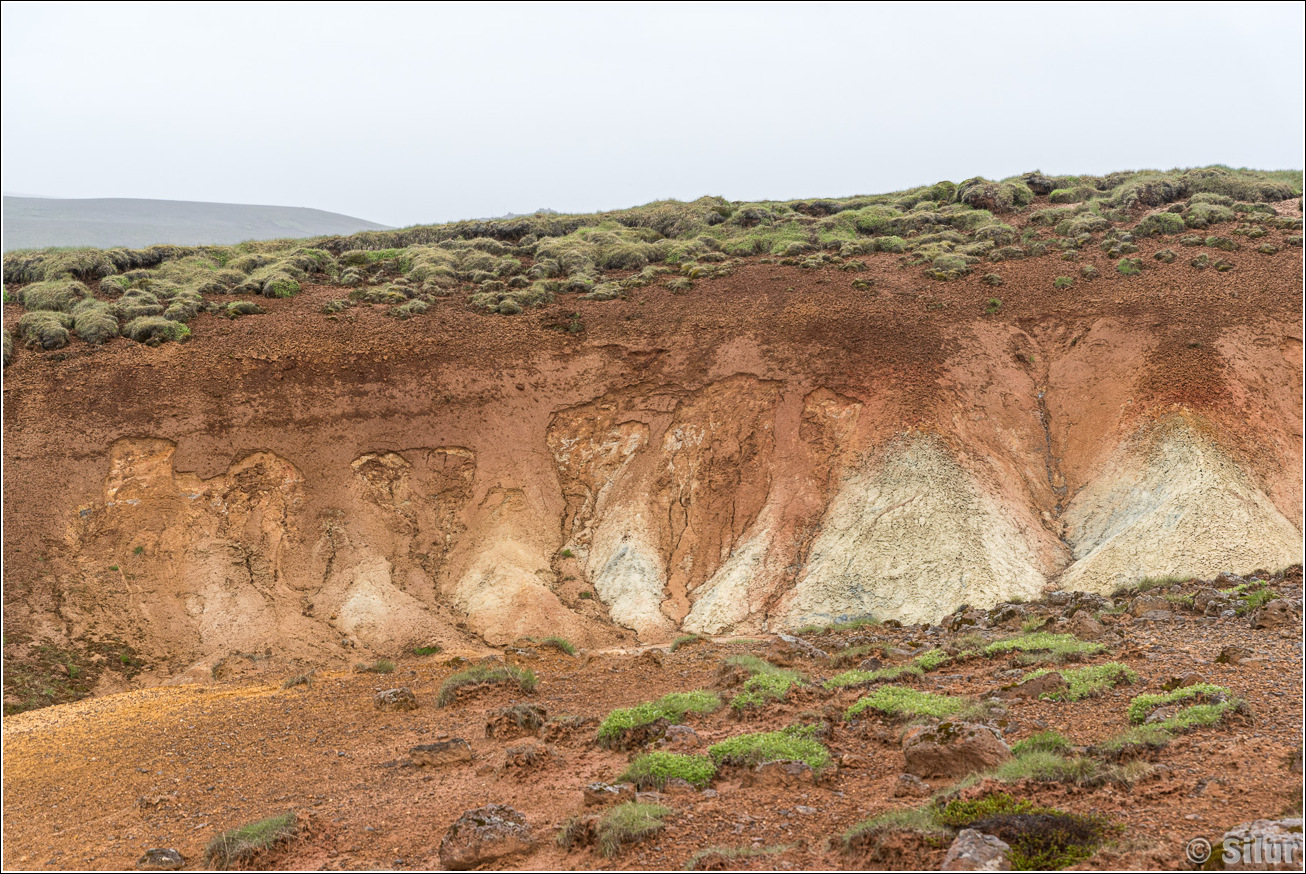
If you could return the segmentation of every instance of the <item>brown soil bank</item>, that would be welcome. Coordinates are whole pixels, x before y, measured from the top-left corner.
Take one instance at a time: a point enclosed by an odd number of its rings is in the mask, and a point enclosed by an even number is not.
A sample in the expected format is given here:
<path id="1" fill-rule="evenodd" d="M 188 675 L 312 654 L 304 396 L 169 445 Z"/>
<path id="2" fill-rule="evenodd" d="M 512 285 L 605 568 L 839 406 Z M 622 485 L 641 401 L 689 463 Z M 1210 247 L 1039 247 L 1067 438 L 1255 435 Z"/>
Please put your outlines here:
<path id="1" fill-rule="evenodd" d="M 856 615 L 932 623 L 961 605 L 1037 596 L 1048 584 L 1100 592 L 1146 577 L 1276 569 L 1302 560 L 1302 279 L 1299 249 L 1284 249 L 1223 273 L 1173 268 L 1120 277 L 1105 253 L 1084 253 L 1103 278 L 1054 291 L 1059 259 L 1003 263 L 1000 307 L 976 276 L 942 284 L 899 269 L 893 255 L 864 256 L 867 271 L 810 270 L 753 260 L 686 296 L 651 287 L 607 303 L 572 299 L 513 318 L 475 313 L 452 301 L 404 323 L 362 306 L 328 320 L 320 308 L 341 290 L 313 285 L 261 317 L 231 322 L 202 314 L 192 342 L 151 348 L 124 343 L 21 356 L 4 374 L 4 613 L 8 644 L 83 647 L 115 640 L 119 659 L 154 678 L 206 675 L 233 653 L 274 653 L 321 664 L 437 644 L 452 652 L 558 633 L 586 647 L 668 639 L 678 633 L 779 630 Z M 115 674 L 92 670 L 107 690 Z M 1144 260 L 1163 244 L 1142 241 Z"/>

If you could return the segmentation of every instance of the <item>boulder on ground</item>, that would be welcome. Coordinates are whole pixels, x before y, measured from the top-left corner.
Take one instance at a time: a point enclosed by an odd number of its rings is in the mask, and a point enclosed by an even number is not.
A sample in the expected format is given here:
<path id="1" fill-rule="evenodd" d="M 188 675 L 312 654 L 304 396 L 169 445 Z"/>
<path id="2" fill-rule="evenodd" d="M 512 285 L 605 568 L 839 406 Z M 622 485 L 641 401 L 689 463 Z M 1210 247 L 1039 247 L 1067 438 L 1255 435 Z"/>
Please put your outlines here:
<path id="1" fill-rule="evenodd" d="M 1251 616 L 1251 626 L 1256 629 L 1294 627 L 1300 620 L 1300 612 L 1295 603 L 1285 599 L 1275 599 L 1265 604 Z"/>
<path id="2" fill-rule="evenodd" d="M 416 697 L 412 690 L 406 687 L 396 688 L 377 692 L 374 701 L 376 708 L 381 710 L 396 711 L 403 711 L 416 709 L 418 705 Z"/>
<path id="3" fill-rule="evenodd" d="M 181 869 L 184 865 L 184 857 L 174 848 L 153 848 L 146 851 L 135 864 L 136 870 L 149 871 L 171 871 Z"/>
<path id="4" fill-rule="evenodd" d="M 1008 746 L 992 729 L 976 723 L 945 721 L 933 726 L 917 726 L 908 730 L 903 739 L 903 744 L 907 773 L 923 778 L 946 777 L 962 777 L 974 772 L 989 770 L 1010 759 L 1012 755 Z"/>
<path id="5" fill-rule="evenodd" d="M 449 870 L 469 870 L 477 866 L 532 849 L 536 842 L 531 828 L 524 815 L 510 806 L 491 804 L 464 812 L 451 826 L 441 841 L 438 853 L 442 865 Z"/>

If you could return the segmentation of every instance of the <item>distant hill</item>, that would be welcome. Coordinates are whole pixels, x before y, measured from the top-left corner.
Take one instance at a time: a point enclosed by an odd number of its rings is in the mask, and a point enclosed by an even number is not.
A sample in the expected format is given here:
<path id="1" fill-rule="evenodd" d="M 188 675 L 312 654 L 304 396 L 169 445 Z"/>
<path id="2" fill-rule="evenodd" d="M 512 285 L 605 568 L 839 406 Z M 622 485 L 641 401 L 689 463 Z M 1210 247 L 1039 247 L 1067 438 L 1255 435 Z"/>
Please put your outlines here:
<path id="1" fill-rule="evenodd" d="M 64 199 L 3 196 L 3 251 L 54 246 L 128 247 L 136 248 L 157 244 L 232 244 L 248 240 L 312 237 L 322 235 L 346 235 L 366 230 L 387 230 L 387 226 L 357 218 L 308 208 L 141 199 Z"/>

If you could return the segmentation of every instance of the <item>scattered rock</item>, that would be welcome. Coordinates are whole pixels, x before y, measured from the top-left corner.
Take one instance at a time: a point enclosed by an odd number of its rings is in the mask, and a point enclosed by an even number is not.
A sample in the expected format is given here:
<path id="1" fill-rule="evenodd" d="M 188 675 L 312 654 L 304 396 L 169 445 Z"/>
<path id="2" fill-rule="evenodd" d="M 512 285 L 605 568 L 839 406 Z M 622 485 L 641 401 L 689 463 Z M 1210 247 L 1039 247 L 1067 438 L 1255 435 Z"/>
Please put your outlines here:
<path id="1" fill-rule="evenodd" d="M 651 666 L 662 667 L 664 660 L 663 650 L 652 648 L 640 653 L 635 659 L 636 664 L 646 664 Z"/>
<path id="2" fill-rule="evenodd" d="M 1010 749 L 991 728 L 973 723 L 945 721 L 933 726 L 916 726 L 908 730 L 903 739 L 903 744 L 907 773 L 923 778 L 940 777 L 961 777 L 973 772 L 990 769 L 1012 758 Z"/>
<path id="3" fill-rule="evenodd" d="M 1145 719 L 1145 724 L 1151 724 L 1165 721 L 1175 716 L 1179 711 L 1180 707 L 1172 705 L 1166 705 L 1158 708 L 1150 712 Z"/>
<path id="4" fill-rule="evenodd" d="M 901 774 L 895 784 L 893 794 L 894 798 L 911 797 L 928 797 L 932 791 L 930 785 L 913 774 Z"/>
<path id="5" fill-rule="evenodd" d="M 455 821 L 441 841 L 438 852 L 441 864 L 449 870 L 466 870 L 517 853 L 528 851 L 534 847 L 535 840 L 531 827 L 523 814 L 506 805 L 491 804 L 465 812 Z"/>
<path id="6" fill-rule="evenodd" d="M 1009 845 L 995 836 L 983 834 L 973 829 L 966 828 L 960 831 L 946 853 L 941 871 L 998 871 L 1011 868 L 1008 856 L 1010 849 Z"/>
<path id="7" fill-rule="evenodd" d="M 853 770 L 866 768 L 869 762 L 866 756 L 850 753 L 841 756 L 839 760 L 839 764 L 841 768 Z"/>
<path id="8" fill-rule="evenodd" d="M 1252 615 L 1251 626 L 1255 629 L 1270 628 L 1293 627 L 1300 621 L 1299 611 L 1294 603 L 1285 599 L 1277 599 L 1269 602 L 1264 605 Z"/>
<path id="9" fill-rule="evenodd" d="M 599 782 L 595 782 L 587 785 L 583 790 L 584 806 L 597 806 L 634 800 L 636 792 L 634 784 L 628 783 L 610 784 Z"/>
<path id="10" fill-rule="evenodd" d="M 701 746 L 701 741 L 694 729 L 686 725 L 678 724 L 668 725 L 664 734 L 657 744 L 659 748 L 670 751 L 682 751 L 696 749 Z"/>
<path id="11" fill-rule="evenodd" d="M 1139 617 L 1150 611 L 1159 611 L 1170 612 L 1172 606 L 1169 601 L 1159 596 L 1145 594 L 1137 597 L 1130 603 L 1129 611 L 1132 616 Z"/>
<path id="12" fill-rule="evenodd" d="M 767 653 L 767 659 L 781 666 L 787 666 L 793 664 L 796 660 L 809 659 L 823 659 L 828 658 L 828 653 L 800 638 L 786 634 L 778 634 L 769 647 Z"/>
<path id="13" fill-rule="evenodd" d="M 661 739 L 672 725 L 668 719 L 663 717 L 648 723 L 623 730 L 611 739 L 605 739 L 602 744 L 610 749 L 621 751 L 636 749 L 642 749 Z"/>
<path id="14" fill-rule="evenodd" d="M 1011 686 L 1005 687 L 997 692 L 998 697 L 1006 698 L 1037 699 L 1044 694 L 1059 692 L 1069 688 L 1069 684 L 1060 673 L 1053 671 Z"/>
<path id="15" fill-rule="evenodd" d="M 1098 638 L 1106 632 L 1106 628 L 1087 610 L 1081 608 L 1068 621 L 1066 628 L 1067 631 L 1082 639 L 1091 640 Z"/>
<path id="16" fill-rule="evenodd" d="M 447 741 L 415 746 L 409 751 L 410 758 L 414 765 L 436 767 L 440 767 L 472 761 L 473 755 L 470 745 L 465 739 L 455 738 Z"/>
<path id="17" fill-rule="evenodd" d="M 874 671 L 883 668 L 883 663 L 879 658 L 873 657 L 868 657 L 860 662 L 857 666 L 857 670 L 868 671 Z"/>
<path id="18" fill-rule="evenodd" d="M 1303 852 L 1306 848 L 1303 843 L 1303 818 L 1292 818 L 1279 820 L 1258 820 L 1240 825 L 1226 832 L 1221 841 L 1212 849 L 1212 860 L 1222 863 L 1223 870 L 1302 871 Z"/>
<path id="19" fill-rule="evenodd" d="M 1140 615 L 1135 614 L 1138 622 L 1173 622 L 1175 618 L 1174 611 L 1167 609 L 1152 609 L 1144 612 Z"/>
<path id="20" fill-rule="evenodd" d="M 1185 688 L 1205 682 L 1205 678 L 1201 675 L 1193 672 L 1188 672 L 1173 677 L 1163 683 L 1162 687 L 1164 691 L 1173 691 L 1180 688 Z"/>
<path id="21" fill-rule="evenodd" d="M 1252 657 L 1253 653 L 1250 649 L 1235 645 L 1226 645 L 1221 650 L 1215 660 L 1219 664 L 1224 664 L 1237 665 Z"/>
<path id="22" fill-rule="evenodd" d="M 184 865 L 184 857 L 174 848 L 154 848 L 146 851 L 135 864 L 136 870 L 151 871 L 169 871 L 181 869 Z"/>
<path id="23" fill-rule="evenodd" d="M 400 711 L 413 710 L 417 708 L 417 700 L 412 690 L 406 687 L 400 687 L 377 692 L 374 700 L 376 708 L 381 710 Z"/>
<path id="24" fill-rule="evenodd" d="M 803 783 L 811 783 L 815 781 L 815 774 L 810 766 L 800 761 L 778 760 L 761 763 L 744 773 L 743 784 L 747 786 L 780 787 L 797 785 Z"/>

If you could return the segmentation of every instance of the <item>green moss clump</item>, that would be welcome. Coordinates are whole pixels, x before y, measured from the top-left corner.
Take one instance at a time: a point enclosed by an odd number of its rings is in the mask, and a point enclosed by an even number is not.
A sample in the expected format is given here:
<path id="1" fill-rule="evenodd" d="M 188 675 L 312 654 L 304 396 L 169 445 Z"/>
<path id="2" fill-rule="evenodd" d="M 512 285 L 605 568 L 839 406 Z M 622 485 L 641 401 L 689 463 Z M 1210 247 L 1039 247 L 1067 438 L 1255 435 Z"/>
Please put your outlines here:
<path id="1" fill-rule="evenodd" d="M 611 809 L 600 821 L 597 827 L 597 836 L 600 852 L 607 857 L 615 856 L 626 847 L 633 845 L 658 832 L 665 826 L 664 820 L 671 814 L 671 810 L 665 806 L 635 802 L 626 802 Z"/>
<path id="2" fill-rule="evenodd" d="M 1099 696 L 1109 689 L 1122 684 L 1129 685 L 1138 681 L 1137 673 L 1124 664 L 1116 662 L 1109 663 L 1072 670 L 1063 670 L 1059 672 L 1068 684 L 1068 688 L 1061 692 L 1046 693 L 1041 697 L 1051 700 L 1079 701 L 1086 698 Z M 1021 682 L 1049 673 L 1046 668 L 1031 673 Z"/>
<path id="3" fill-rule="evenodd" d="M 181 342 L 189 338 L 191 332 L 187 325 L 158 316 L 141 316 L 130 321 L 123 327 L 123 334 L 134 341 L 154 345 L 169 341 Z"/>
<path id="4" fill-rule="evenodd" d="M 70 340 L 69 328 L 73 325 L 72 317 L 62 312 L 43 310 L 26 312 L 19 320 L 16 326 L 16 330 L 20 338 L 28 348 L 38 348 L 47 350 L 58 349 L 67 346 Z"/>
<path id="5" fill-rule="evenodd" d="M 1206 699 L 1218 697 L 1228 700 L 1232 698 L 1232 694 L 1228 688 L 1210 683 L 1200 683 L 1163 693 L 1149 693 L 1137 696 L 1131 700 L 1128 711 L 1130 722 L 1137 724 L 1143 723 L 1149 712 L 1159 707 L 1197 699 Z"/>
<path id="6" fill-rule="evenodd" d="M 710 757 L 703 755 L 688 755 L 657 751 L 644 754 L 634 759 L 617 780 L 634 783 L 638 789 L 663 789 L 669 779 L 682 779 L 700 789 L 708 785 L 716 773 L 716 766 Z"/>
<path id="7" fill-rule="evenodd" d="M 718 766 L 731 765 L 750 767 L 764 762 L 782 760 L 803 762 L 818 773 L 830 763 L 830 753 L 822 743 L 808 736 L 806 730 L 790 728 L 778 731 L 740 735 L 709 746 L 708 754 Z"/>
<path id="8" fill-rule="evenodd" d="M 1061 289 L 1073 287 L 1074 283 L 1073 277 L 1059 276 L 1054 279 L 1053 285 L 1055 289 Z"/>
<path id="9" fill-rule="evenodd" d="M 288 274 L 280 273 L 270 276 L 263 282 L 262 291 L 263 296 L 269 298 L 288 298 L 293 296 L 301 290 L 300 282 Z"/>
<path id="10" fill-rule="evenodd" d="M 1013 755 L 1019 756 L 1031 752 L 1047 752 L 1063 754 L 1069 751 L 1071 746 L 1068 740 L 1058 732 L 1049 730 L 1037 733 L 1015 744 L 1011 748 Z"/>
<path id="11" fill-rule="evenodd" d="M 1146 217 L 1138 224 L 1134 230 L 1135 235 L 1143 237 L 1157 235 L 1168 235 L 1181 234 L 1186 230 L 1187 226 L 1183 218 L 1179 215 L 1167 212 L 1153 214 Z"/>
<path id="12" fill-rule="evenodd" d="M 696 690 L 688 693 L 671 693 L 653 702 L 647 702 L 632 708 L 620 708 L 609 713 L 598 729 L 597 738 L 600 745 L 606 746 L 618 741 L 623 732 L 664 719 L 672 723 L 682 722 L 688 713 L 712 713 L 721 706 L 721 699 L 714 691 Z"/>
<path id="13" fill-rule="evenodd" d="M 1117 263 L 1116 270 L 1119 275 L 1126 276 L 1133 276 L 1140 275 L 1142 271 L 1142 263 L 1141 259 L 1121 258 Z"/>
<path id="14" fill-rule="evenodd" d="M 896 718 L 932 717 L 941 719 L 962 713 L 974 706 L 968 699 L 919 691 L 904 686 L 882 686 L 867 696 L 860 699 L 847 710 L 845 717 L 849 721 L 868 709 Z"/>
<path id="15" fill-rule="evenodd" d="M 92 296 L 86 286 L 75 280 L 62 279 L 29 284 L 18 293 L 18 299 L 27 311 L 47 311 L 70 312 L 74 305 Z"/>
<path id="16" fill-rule="evenodd" d="M 1105 646 L 1098 643 L 1082 641 L 1070 634 L 1056 634 L 1048 632 L 1036 632 L 989 643 L 983 650 L 984 655 L 991 657 L 1012 652 L 1033 652 L 1046 653 L 1059 656 L 1079 656 L 1096 654 L 1105 651 Z"/>

